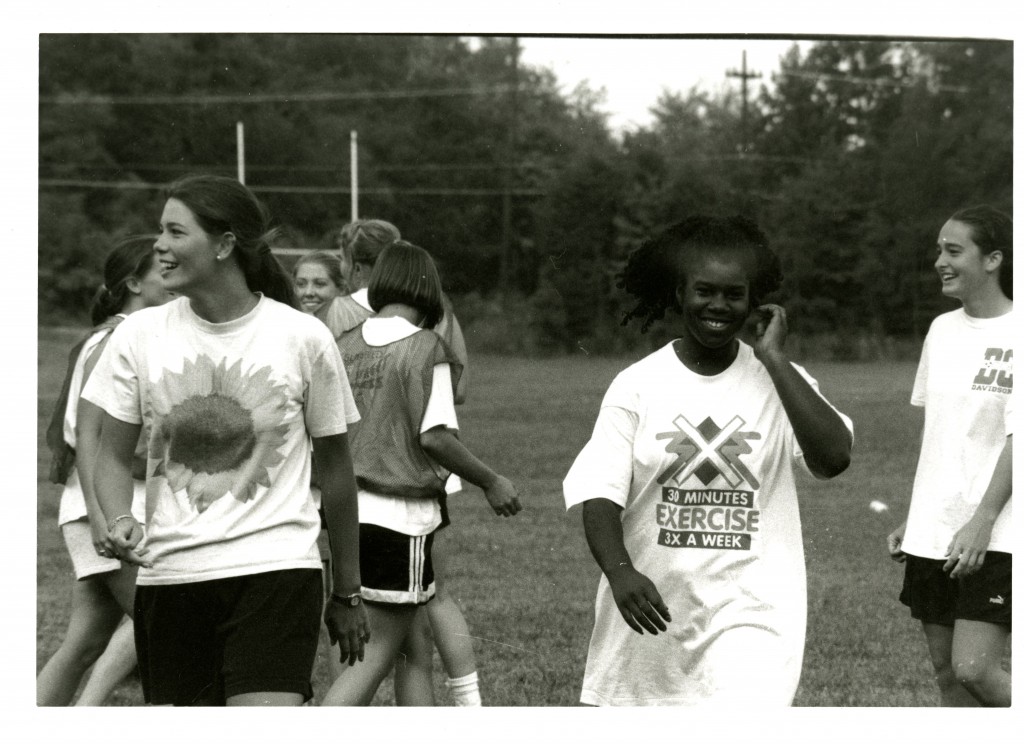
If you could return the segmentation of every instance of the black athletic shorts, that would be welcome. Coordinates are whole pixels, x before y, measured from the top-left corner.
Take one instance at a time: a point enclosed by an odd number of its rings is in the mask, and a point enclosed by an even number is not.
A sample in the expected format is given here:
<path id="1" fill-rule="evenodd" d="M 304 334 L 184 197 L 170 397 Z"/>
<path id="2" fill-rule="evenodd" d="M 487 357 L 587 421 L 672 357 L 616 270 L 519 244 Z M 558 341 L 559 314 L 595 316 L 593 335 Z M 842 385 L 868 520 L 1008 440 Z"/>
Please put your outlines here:
<path id="1" fill-rule="evenodd" d="M 175 585 L 137 586 L 134 609 L 136 646 L 144 696 L 146 703 L 203 706 L 224 705 L 227 697 L 256 692 L 299 693 L 308 701 L 312 696 L 311 679 L 319 635 L 323 599 L 320 569 L 292 569 Z"/>
<path id="2" fill-rule="evenodd" d="M 433 533 L 423 536 L 411 536 L 368 523 L 361 523 L 359 536 L 360 550 L 360 568 L 363 598 L 367 601 L 391 604 L 419 605 L 427 603 L 434 595 L 435 591 L 431 549 L 433 541 Z"/>
<path id="3" fill-rule="evenodd" d="M 985 553 L 984 561 L 978 572 L 969 576 L 952 579 L 941 569 L 946 561 L 907 555 L 904 583 L 899 600 L 910 608 L 912 617 L 926 623 L 953 626 L 956 620 L 981 621 L 1011 627 L 1012 554 L 993 551 Z"/>

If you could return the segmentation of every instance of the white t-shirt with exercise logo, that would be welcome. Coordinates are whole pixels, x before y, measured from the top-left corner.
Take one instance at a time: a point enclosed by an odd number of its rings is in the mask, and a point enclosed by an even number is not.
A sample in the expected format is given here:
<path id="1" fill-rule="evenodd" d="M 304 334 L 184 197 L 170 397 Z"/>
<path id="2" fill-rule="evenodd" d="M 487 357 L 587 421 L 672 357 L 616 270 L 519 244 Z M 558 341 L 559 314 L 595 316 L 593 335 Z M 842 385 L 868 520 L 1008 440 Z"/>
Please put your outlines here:
<path id="1" fill-rule="evenodd" d="M 672 616 L 666 633 L 638 635 L 622 620 L 605 577 L 600 579 L 581 701 L 591 705 L 790 704 L 799 682 L 806 626 L 806 583 L 800 520 L 792 464 L 803 463 L 802 452 L 769 375 L 747 344 L 741 342 L 737 358 L 727 370 L 710 378 L 693 373 L 680 362 L 670 344 L 618 374 L 605 395 L 591 439 L 577 457 L 563 484 L 567 508 L 594 498 L 606 498 L 623 507 L 621 515 L 625 546 L 636 569 L 654 581 Z M 794 366 L 817 391 L 817 384 L 799 365 Z"/>
<path id="2" fill-rule="evenodd" d="M 146 543 L 153 568 L 139 568 L 139 585 L 188 583 L 285 569 L 322 568 L 316 543 L 321 522 L 310 494 L 311 439 L 343 433 L 359 418 L 340 353 L 329 331 L 318 319 L 263 296 L 253 310 L 240 318 L 224 323 L 209 323 L 194 313 L 186 297 L 132 314 L 118 326 L 87 384 L 83 396 L 122 422 L 143 423 L 149 434 L 146 504 Z"/>
<path id="3" fill-rule="evenodd" d="M 921 450 L 902 549 L 909 554 L 924 558 L 943 559 L 955 533 L 971 518 L 986 490 L 1007 437 L 1012 434 L 1013 340 L 1016 334 L 1012 311 L 997 318 L 980 319 L 968 316 L 962 308 L 936 317 L 925 340 L 911 399 L 912 405 L 925 407 L 925 419 Z M 1012 553 L 1012 496 L 994 524 L 988 550 Z"/>

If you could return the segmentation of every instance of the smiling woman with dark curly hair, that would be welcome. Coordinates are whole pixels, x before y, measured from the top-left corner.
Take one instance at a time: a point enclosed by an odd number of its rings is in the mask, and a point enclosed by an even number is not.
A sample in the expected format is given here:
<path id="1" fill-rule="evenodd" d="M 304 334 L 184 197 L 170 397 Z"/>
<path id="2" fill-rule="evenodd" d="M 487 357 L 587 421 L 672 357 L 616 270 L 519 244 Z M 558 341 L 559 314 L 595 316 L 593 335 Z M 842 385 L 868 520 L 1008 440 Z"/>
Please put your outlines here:
<path id="1" fill-rule="evenodd" d="M 739 707 L 791 704 L 800 677 L 807 609 L 803 549 L 793 468 L 800 465 L 819 478 L 832 478 L 848 467 L 853 425 L 818 392 L 816 381 L 789 360 L 782 347 L 788 330 L 784 308 L 764 302 L 782 281 L 778 263 L 762 231 L 745 218 L 692 217 L 672 226 L 631 253 L 618 285 L 637 301 L 624 320 L 640 319 L 642 330 L 664 317 L 679 337 L 618 375 L 607 391 L 592 435 L 563 482 L 567 509 L 582 503 L 585 536 L 602 573 L 581 699 L 589 705 L 663 705 L 730 704 Z M 756 319 L 756 340 L 752 346 L 737 338 L 749 319 Z"/>

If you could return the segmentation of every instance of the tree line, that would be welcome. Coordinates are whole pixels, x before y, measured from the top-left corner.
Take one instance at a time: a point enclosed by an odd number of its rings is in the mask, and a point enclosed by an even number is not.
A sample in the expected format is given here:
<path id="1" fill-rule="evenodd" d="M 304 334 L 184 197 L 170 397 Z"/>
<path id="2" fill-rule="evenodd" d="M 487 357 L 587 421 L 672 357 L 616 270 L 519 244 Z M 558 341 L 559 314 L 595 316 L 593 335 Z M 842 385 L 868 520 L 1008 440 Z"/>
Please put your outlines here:
<path id="1" fill-rule="evenodd" d="M 872 356 L 921 338 L 933 316 L 946 309 L 931 268 L 937 230 L 954 209 L 981 201 L 1012 209 L 1012 41 L 829 39 L 790 49 L 770 85 L 761 84 L 745 105 L 737 89 L 669 91 L 652 105 L 653 124 L 616 135 L 600 110 L 600 93 L 583 86 L 563 95 L 552 71 L 521 63 L 515 39 L 498 37 L 284 34 L 43 34 L 40 39 L 39 183 L 39 301 L 42 320 L 81 322 L 99 278 L 101 259 L 117 235 L 154 230 L 161 203 L 159 186 L 189 172 L 235 173 L 235 121 L 245 122 L 246 183 L 266 202 L 291 246 L 322 247 L 326 233 L 348 220 L 349 131 L 359 132 L 360 216 L 385 218 L 434 255 L 476 348 L 522 353 L 618 352 L 642 342 L 618 326 L 626 302 L 614 285 L 625 256 L 648 235 L 693 212 L 742 213 L 758 221 L 784 263 L 783 297 L 796 335 L 821 340 L 833 356 Z"/>

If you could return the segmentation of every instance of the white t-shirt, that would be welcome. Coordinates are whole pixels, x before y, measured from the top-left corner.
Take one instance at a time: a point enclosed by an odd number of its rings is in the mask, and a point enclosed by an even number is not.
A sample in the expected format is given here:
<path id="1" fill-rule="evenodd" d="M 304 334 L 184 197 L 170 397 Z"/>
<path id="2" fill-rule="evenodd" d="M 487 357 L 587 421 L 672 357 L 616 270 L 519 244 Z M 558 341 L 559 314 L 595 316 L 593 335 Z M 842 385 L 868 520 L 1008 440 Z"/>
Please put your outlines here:
<path id="1" fill-rule="evenodd" d="M 316 541 L 321 523 L 309 493 L 311 438 L 341 434 L 359 418 L 340 355 L 329 331 L 318 319 L 262 296 L 254 309 L 242 317 L 225 323 L 208 323 L 193 312 L 187 297 L 134 313 L 117 328 L 86 387 L 84 397 L 124 422 L 145 424 L 150 434 L 146 506 L 148 555 L 154 566 L 139 569 L 139 585 L 188 583 L 277 570 L 321 567 Z"/>
<path id="2" fill-rule="evenodd" d="M 73 448 L 77 446 L 77 415 L 79 398 L 82 390 L 85 367 L 89 358 L 108 334 L 107 330 L 94 333 L 83 345 L 73 370 L 63 425 L 63 436 L 66 443 Z M 87 518 L 84 494 L 76 466 L 71 472 L 62 492 L 58 513 L 58 525 Z M 144 522 L 145 512 L 145 485 L 143 481 L 136 481 L 131 511 L 138 521 Z"/>
<path id="3" fill-rule="evenodd" d="M 622 620 L 605 577 L 600 579 L 581 701 L 591 705 L 790 704 L 799 682 L 806 625 L 806 583 L 800 520 L 792 464 L 804 464 L 801 450 L 769 375 L 747 344 L 741 343 L 736 360 L 723 373 L 708 377 L 695 374 L 678 360 L 671 343 L 620 373 L 607 390 L 591 439 L 578 456 L 563 483 L 566 508 L 593 498 L 606 498 L 623 507 L 621 515 L 625 546 L 636 569 L 654 581 L 672 616 L 666 633 L 638 635 Z M 799 365 L 794 366 L 817 391 L 817 384 Z M 852 423 L 840 413 L 851 433 Z"/>
<path id="4" fill-rule="evenodd" d="M 359 514 L 361 523 L 373 524 L 411 536 L 422 536 L 434 531 L 441 523 L 440 505 L 436 499 L 412 499 L 376 493 L 359 489 Z M 450 364 L 442 363 L 434 366 L 432 386 L 420 429 L 421 433 L 440 425 L 453 429 L 458 429 L 451 379 Z M 361 329 L 364 341 L 371 346 L 383 346 L 410 336 L 420 330 L 406 319 L 399 317 L 371 317 L 364 322 Z"/>
<path id="5" fill-rule="evenodd" d="M 973 515 L 988 485 L 1007 437 L 1012 433 L 1013 341 L 1016 334 L 1012 311 L 1002 316 L 988 319 L 971 318 L 962 308 L 936 317 L 932 324 L 924 344 L 911 399 L 912 404 L 926 408 L 922 444 L 902 550 L 922 558 L 943 559 L 954 535 Z M 1012 496 L 995 522 L 988 550 L 1012 553 Z"/>

